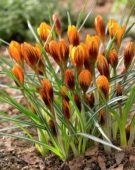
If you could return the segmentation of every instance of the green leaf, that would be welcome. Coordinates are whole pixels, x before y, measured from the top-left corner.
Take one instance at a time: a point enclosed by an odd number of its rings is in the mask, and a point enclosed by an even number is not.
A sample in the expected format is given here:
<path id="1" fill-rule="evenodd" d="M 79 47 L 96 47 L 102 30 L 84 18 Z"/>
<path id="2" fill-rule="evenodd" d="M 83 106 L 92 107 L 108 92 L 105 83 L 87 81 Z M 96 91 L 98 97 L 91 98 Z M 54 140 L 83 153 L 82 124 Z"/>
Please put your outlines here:
<path id="1" fill-rule="evenodd" d="M 124 108 L 123 109 L 123 117 L 122 115 L 123 119 L 122 117 L 123 120 L 122 120 L 125 125 L 129 114 L 132 107 L 135 102 L 135 87 L 134 87 L 130 90 L 130 94 L 128 98 L 126 103 L 125 104 Z"/>
<path id="2" fill-rule="evenodd" d="M 105 145 L 106 145 L 115 149 L 119 151 L 123 150 L 122 149 L 114 145 L 113 144 L 99 138 L 88 134 L 83 133 L 79 133 L 77 134 L 87 138 L 102 144 Z"/>

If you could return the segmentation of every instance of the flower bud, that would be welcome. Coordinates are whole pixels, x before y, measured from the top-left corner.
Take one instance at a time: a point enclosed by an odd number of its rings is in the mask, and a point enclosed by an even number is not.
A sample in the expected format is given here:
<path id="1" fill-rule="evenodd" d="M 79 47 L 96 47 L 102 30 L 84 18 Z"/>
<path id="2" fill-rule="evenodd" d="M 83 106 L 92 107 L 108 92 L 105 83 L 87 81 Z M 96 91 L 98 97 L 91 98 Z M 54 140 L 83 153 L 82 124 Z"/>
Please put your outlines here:
<path id="1" fill-rule="evenodd" d="M 103 75 L 101 75 L 97 78 L 96 85 L 99 91 L 99 92 L 101 98 L 103 93 L 105 99 L 108 99 L 109 95 L 109 82 L 107 78 Z M 102 93 L 101 95 L 100 93 L 101 91 Z"/>
<path id="2" fill-rule="evenodd" d="M 79 37 L 79 33 L 77 29 L 73 24 L 72 26 L 68 26 L 68 32 L 67 33 L 69 41 L 71 45 L 75 46 L 79 45 L 79 40 L 80 42 Z"/>
<path id="3" fill-rule="evenodd" d="M 88 89 L 91 83 L 92 79 L 91 73 L 86 69 L 84 71 L 83 69 L 79 75 L 79 83 L 81 87 L 84 92 L 85 93 Z"/>
<path id="4" fill-rule="evenodd" d="M 82 44 L 81 44 L 76 47 L 71 47 L 70 50 L 71 50 L 70 53 L 71 57 L 70 55 L 72 63 L 76 65 L 78 72 L 80 72 L 83 66 L 84 62 L 85 50 Z"/>
<path id="5" fill-rule="evenodd" d="M 74 100 L 77 107 L 80 112 L 81 110 L 81 103 L 80 96 L 78 94 L 74 94 Z"/>
<path id="6" fill-rule="evenodd" d="M 22 68 L 22 67 L 17 64 L 15 64 L 12 70 L 12 72 L 16 78 L 19 82 L 19 83 L 18 82 L 16 81 L 15 81 L 18 86 L 19 86 L 19 84 L 20 82 L 20 84 L 23 84 L 24 82 L 24 72 Z"/>
<path id="7" fill-rule="evenodd" d="M 99 38 L 98 36 L 91 36 L 87 35 L 86 40 L 86 45 L 88 50 L 89 58 L 90 61 L 94 68 L 94 65 L 97 59 L 99 48 L 99 41 L 100 43 Z"/>
<path id="8" fill-rule="evenodd" d="M 62 86 L 61 90 L 61 94 L 62 98 L 66 100 L 68 102 L 69 101 L 69 97 L 67 96 L 67 92 L 68 90 L 66 86 Z"/>
<path id="9" fill-rule="evenodd" d="M 114 19 L 110 19 L 108 23 L 109 34 L 112 39 L 115 35 L 116 37 L 116 45 L 118 45 L 119 46 L 121 42 L 122 38 L 123 35 L 126 29 L 126 25 L 125 25 L 121 27 Z"/>
<path id="10" fill-rule="evenodd" d="M 69 49 L 67 44 L 65 40 L 63 39 L 61 39 L 59 43 L 60 56 L 61 56 L 62 60 L 66 65 L 67 62 L 69 53 Z"/>
<path id="11" fill-rule="evenodd" d="M 66 69 L 65 73 L 64 74 L 64 80 L 66 85 L 70 90 L 74 90 L 75 86 L 75 81 L 74 74 L 73 70 L 69 69 Z"/>
<path id="12" fill-rule="evenodd" d="M 47 39 L 47 38 L 51 31 L 51 29 L 50 25 L 46 24 L 48 23 L 42 22 L 38 28 L 37 31 L 39 36 L 44 43 Z M 49 41 L 51 40 L 52 36 L 51 34 Z"/>
<path id="13" fill-rule="evenodd" d="M 116 69 L 118 62 L 118 54 L 116 50 L 114 49 L 112 49 L 109 54 L 108 59 L 109 64 L 113 67 L 112 68 Z"/>
<path id="14" fill-rule="evenodd" d="M 62 111 L 66 120 L 69 120 L 71 115 L 70 113 L 70 109 L 69 104 L 65 99 L 63 99 L 62 104 Z"/>
<path id="15" fill-rule="evenodd" d="M 59 66 L 60 64 L 61 66 L 62 59 L 61 61 L 60 51 L 59 44 L 54 40 L 52 40 L 49 44 L 49 48 L 50 54 Z"/>
<path id="16" fill-rule="evenodd" d="M 98 70 L 102 76 L 103 75 L 105 75 L 108 79 L 110 75 L 109 70 L 109 65 L 107 59 L 102 55 L 98 55 L 97 60 L 97 66 Z"/>
<path id="17" fill-rule="evenodd" d="M 61 37 L 62 31 L 61 21 L 59 15 L 55 13 L 55 15 L 54 13 L 52 18 L 54 23 L 55 21 L 55 30 L 59 37 L 60 35 Z"/>
<path id="18" fill-rule="evenodd" d="M 96 15 L 95 22 L 95 26 L 97 34 L 98 34 L 102 41 L 104 41 L 105 35 L 105 24 L 103 19 L 102 16 L 98 15 L 97 17 Z"/>
<path id="19" fill-rule="evenodd" d="M 128 69 L 131 64 L 132 61 L 135 54 L 135 44 L 132 42 L 128 42 L 128 43 L 124 51 L 124 63 L 126 70 Z"/>
<path id="20" fill-rule="evenodd" d="M 44 102 L 49 109 L 51 109 L 51 105 L 52 107 L 54 97 L 53 92 L 53 88 L 50 81 L 48 79 L 44 79 L 42 83 L 42 87 L 39 92 L 40 92 L 40 94 Z"/>
<path id="21" fill-rule="evenodd" d="M 38 46 L 34 46 L 30 44 L 25 42 L 25 44 L 24 42 L 21 46 L 21 51 L 24 58 L 26 62 L 32 69 L 38 73 L 44 74 L 42 73 L 45 71 L 45 67 L 42 61 L 43 59 L 41 55 L 41 52 L 39 47 Z"/>
<path id="22" fill-rule="evenodd" d="M 57 137 L 57 133 L 55 124 L 53 120 L 51 118 L 48 123 L 53 135 L 56 137 Z"/>
<path id="23" fill-rule="evenodd" d="M 13 58 L 19 65 L 23 66 L 23 61 L 24 63 L 23 58 L 23 57 L 21 53 L 21 45 L 16 41 L 11 41 L 9 45 L 9 52 Z"/>
<path id="24" fill-rule="evenodd" d="M 116 92 L 117 96 L 122 96 L 122 88 L 120 83 L 117 83 Z"/>
<path id="25" fill-rule="evenodd" d="M 85 99 L 86 103 L 91 107 L 89 108 L 93 108 L 94 106 L 95 100 L 94 93 L 92 93 L 88 96 L 89 95 L 85 95 Z"/>

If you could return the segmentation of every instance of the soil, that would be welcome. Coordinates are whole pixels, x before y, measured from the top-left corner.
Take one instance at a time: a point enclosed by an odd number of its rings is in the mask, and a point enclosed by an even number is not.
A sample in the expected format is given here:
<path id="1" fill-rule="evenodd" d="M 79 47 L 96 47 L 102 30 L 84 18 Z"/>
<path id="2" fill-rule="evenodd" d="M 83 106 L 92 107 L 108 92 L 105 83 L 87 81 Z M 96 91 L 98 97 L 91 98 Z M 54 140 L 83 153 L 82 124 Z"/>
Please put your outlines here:
<path id="1" fill-rule="evenodd" d="M 134 170 L 135 168 L 135 148 L 133 147 L 121 152 L 116 152 L 115 150 L 110 154 L 108 154 L 104 153 L 103 149 L 101 146 L 88 149 L 85 154 L 84 156 L 80 156 L 76 158 L 69 160 L 65 162 L 61 161 L 58 157 L 52 154 L 44 158 L 40 155 L 32 144 L 25 141 L 21 141 L 16 139 L 6 137 L 0 140 L 3 145 L 0 150 L 0 169 L 3 170 L 108 170 Z"/>

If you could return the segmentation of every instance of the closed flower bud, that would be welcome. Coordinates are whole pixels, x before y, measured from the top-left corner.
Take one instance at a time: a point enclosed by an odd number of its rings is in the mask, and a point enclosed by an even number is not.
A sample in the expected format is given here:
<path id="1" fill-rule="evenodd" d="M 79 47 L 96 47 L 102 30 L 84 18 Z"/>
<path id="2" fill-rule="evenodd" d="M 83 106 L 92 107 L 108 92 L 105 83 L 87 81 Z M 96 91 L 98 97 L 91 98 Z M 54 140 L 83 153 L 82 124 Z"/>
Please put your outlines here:
<path id="1" fill-rule="evenodd" d="M 59 66 L 60 64 L 61 66 L 62 59 L 61 61 L 60 51 L 59 44 L 54 40 L 52 40 L 49 44 L 49 48 L 50 54 Z"/>
<path id="2" fill-rule="evenodd" d="M 80 96 L 78 94 L 74 94 L 74 100 L 77 107 L 80 112 L 81 110 L 81 103 Z"/>
<path id="3" fill-rule="evenodd" d="M 105 110 L 103 109 L 99 111 L 99 121 L 101 125 L 104 125 L 105 123 Z"/>
<path id="4" fill-rule="evenodd" d="M 117 85 L 116 92 L 117 96 L 122 96 L 122 88 L 120 83 L 117 83 Z"/>
<path id="5" fill-rule="evenodd" d="M 131 64 L 132 61 L 135 54 L 135 44 L 132 42 L 128 42 L 128 43 L 124 51 L 124 63 L 126 70 L 128 69 Z"/>
<path id="6" fill-rule="evenodd" d="M 48 123 L 49 126 L 51 130 L 53 135 L 56 137 L 57 137 L 57 133 L 55 124 L 53 120 L 51 118 Z"/>
<path id="7" fill-rule="evenodd" d="M 90 59 L 87 47 L 88 46 L 84 45 L 85 52 L 84 59 L 84 64 L 85 68 L 89 70 L 91 73 L 92 75 L 93 71 L 93 65 Z"/>
<path id="8" fill-rule="evenodd" d="M 86 103 L 91 107 L 89 108 L 93 108 L 94 106 L 95 100 L 94 93 L 89 94 L 91 95 L 85 95 L 85 99 Z"/>
<path id="9" fill-rule="evenodd" d="M 61 94 L 62 98 L 66 100 L 68 102 L 69 101 L 69 97 L 67 95 L 68 90 L 66 86 L 62 86 L 61 90 Z"/>
<path id="10" fill-rule="evenodd" d="M 107 78 L 103 75 L 100 75 L 97 79 L 96 84 L 97 88 L 98 88 L 100 96 L 101 96 L 101 98 L 103 93 L 105 99 L 108 99 L 109 95 L 109 82 Z M 100 92 L 102 92 L 102 93 L 101 95 Z"/>
<path id="11" fill-rule="evenodd" d="M 75 81 L 74 74 L 73 70 L 69 69 L 67 69 L 64 74 L 64 80 L 66 85 L 70 90 L 74 90 L 75 86 Z"/>
<path id="12" fill-rule="evenodd" d="M 16 81 L 15 81 L 18 86 L 19 86 L 19 84 L 20 82 L 20 84 L 23 84 L 24 82 L 24 72 L 22 68 L 22 67 L 17 64 L 15 64 L 12 70 L 12 72 L 16 78 L 19 82 L 19 83 L 18 82 Z"/>
<path id="13" fill-rule="evenodd" d="M 109 64 L 113 67 L 112 68 L 116 69 L 118 62 L 118 54 L 116 50 L 114 49 L 112 49 L 109 54 L 108 59 Z"/>
<path id="14" fill-rule="evenodd" d="M 80 42 L 79 37 L 79 33 L 77 29 L 73 24 L 72 26 L 68 26 L 68 32 L 67 33 L 69 41 L 71 45 L 75 46 L 79 45 L 79 40 Z"/>
<path id="15" fill-rule="evenodd" d="M 112 39 L 115 35 L 116 37 L 116 45 L 120 45 L 122 38 L 123 35 L 126 29 L 126 25 L 125 25 L 121 27 L 114 19 L 110 19 L 108 23 L 109 34 Z"/>
<path id="16" fill-rule="evenodd" d="M 64 98 L 62 101 L 62 111 L 66 120 L 69 120 L 71 116 L 69 104 Z"/>
<path id="17" fill-rule="evenodd" d="M 38 46 L 34 46 L 28 43 L 23 43 L 21 46 L 21 51 L 24 58 L 26 62 L 32 69 L 38 73 L 43 74 L 44 70 L 45 72 L 45 67 L 42 61 L 43 57 L 42 59 L 40 48 Z"/>
<path id="18" fill-rule="evenodd" d="M 97 33 L 101 39 L 103 41 L 105 37 L 105 24 L 103 19 L 102 16 L 98 15 L 97 17 L 96 15 L 95 22 L 95 26 Z"/>
<path id="19" fill-rule="evenodd" d="M 9 45 L 9 52 L 14 60 L 20 65 L 23 66 L 23 57 L 21 53 L 21 45 L 16 41 L 11 41 Z"/>
<path id="20" fill-rule="evenodd" d="M 51 108 L 53 101 L 54 97 L 53 92 L 53 88 L 51 83 L 48 79 L 44 79 L 42 83 L 42 87 L 39 92 L 40 92 L 40 94 L 44 102 L 49 109 Z"/>
<path id="21" fill-rule="evenodd" d="M 89 58 L 91 63 L 93 66 L 94 68 L 94 65 L 97 59 L 99 48 L 99 42 L 100 44 L 99 37 L 97 36 L 91 36 L 87 35 L 86 40 L 86 44 L 88 51 Z"/>
<path id="22" fill-rule="evenodd" d="M 91 73 L 86 69 L 84 69 L 84 71 L 83 69 L 79 75 L 79 83 L 81 87 L 84 92 L 85 93 L 88 89 L 91 83 L 92 79 Z"/>
<path id="23" fill-rule="evenodd" d="M 50 54 L 49 45 L 49 43 L 47 43 L 45 47 L 45 51 Z"/>
<path id="24" fill-rule="evenodd" d="M 109 65 L 107 59 L 102 55 L 98 55 L 97 60 L 97 65 L 98 71 L 99 71 L 101 75 L 105 75 L 108 79 L 110 75 L 109 76 L 110 72 L 109 74 Z"/>
<path id="25" fill-rule="evenodd" d="M 44 43 L 47 39 L 47 38 L 51 31 L 51 29 L 50 25 L 46 24 L 48 23 L 42 22 L 44 23 L 41 23 L 37 30 L 39 36 Z M 49 41 L 50 39 L 51 41 L 52 36 L 51 34 Z"/>
<path id="26" fill-rule="evenodd" d="M 67 62 L 69 53 L 69 49 L 67 44 L 65 40 L 63 39 L 61 39 L 59 43 L 60 55 L 62 59 L 62 60 L 66 65 Z"/>
<path id="27" fill-rule="evenodd" d="M 59 37 L 60 35 L 61 37 L 62 31 L 61 21 L 59 15 L 55 13 L 55 15 L 54 13 L 52 18 L 54 23 L 55 21 L 55 30 Z"/>
<path id="28" fill-rule="evenodd" d="M 70 53 L 71 57 L 70 55 L 72 63 L 76 65 L 78 72 L 80 72 L 83 66 L 84 62 L 85 50 L 83 45 L 81 44 L 76 47 L 71 47 L 70 50 L 71 50 Z"/>

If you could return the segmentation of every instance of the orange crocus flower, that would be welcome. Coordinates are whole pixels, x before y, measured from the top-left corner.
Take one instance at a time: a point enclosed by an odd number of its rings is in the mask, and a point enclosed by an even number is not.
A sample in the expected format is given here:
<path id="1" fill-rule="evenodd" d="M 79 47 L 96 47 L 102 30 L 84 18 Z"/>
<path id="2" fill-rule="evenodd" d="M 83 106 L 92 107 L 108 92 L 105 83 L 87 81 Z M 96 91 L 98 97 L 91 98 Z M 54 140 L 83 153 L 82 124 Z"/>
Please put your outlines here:
<path id="1" fill-rule="evenodd" d="M 71 90 L 74 90 L 75 86 L 75 82 L 74 71 L 71 69 L 66 69 L 65 73 L 64 74 L 64 80 L 67 87 L 68 88 Z"/>
<path id="2" fill-rule="evenodd" d="M 73 24 L 72 26 L 68 26 L 68 32 L 67 33 L 69 41 L 71 45 L 75 46 L 79 45 L 80 39 L 79 41 L 80 37 L 79 39 L 79 33 L 77 29 Z"/>
<path id="3" fill-rule="evenodd" d="M 104 41 L 105 37 L 105 24 L 103 19 L 102 16 L 98 15 L 97 17 L 96 15 L 95 22 L 95 26 L 97 33 L 102 41 Z"/>
<path id="4" fill-rule="evenodd" d="M 86 38 L 86 46 L 88 50 L 88 53 L 91 64 L 93 64 L 94 65 L 96 61 L 99 49 L 100 41 L 98 36 L 93 36 L 87 35 Z"/>
<path id="5" fill-rule="evenodd" d="M 119 46 L 121 42 L 122 38 L 123 35 L 126 29 L 126 25 L 124 25 L 121 27 L 114 19 L 110 19 L 108 23 L 109 34 L 112 39 L 115 35 L 116 37 L 116 45 L 118 45 Z"/>
<path id="6" fill-rule="evenodd" d="M 49 109 L 51 109 L 51 108 L 53 101 L 54 97 L 53 92 L 53 88 L 51 83 L 48 79 L 44 79 L 42 83 L 42 87 L 39 92 L 40 92 L 40 94 L 44 102 Z"/>
<path id="7" fill-rule="evenodd" d="M 117 67 L 118 61 L 118 54 L 116 50 L 114 49 L 112 49 L 109 54 L 108 59 L 109 64 L 115 69 Z"/>
<path id="8" fill-rule="evenodd" d="M 135 44 L 134 43 L 130 41 L 131 42 L 127 42 L 129 43 L 127 44 L 125 49 L 124 52 L 124 63 L 126 70 L 128 69 L 132 61 L 135 54 Z"/>
<path id="9" fill-rule="evenodd" d="M 15 61 L 22 66 L 23 66 L 23 61 L 24 63 L 23 58 L 23 57 L 21 53 L 21 45 L 16 41 L 11 41 L 9 45 L 9 52 Z"/>
<path id="10" fill-rule="evenodd" d="M 103 75 L 105 75 L 108 79 L 110 75 L 109 69 L 109 65 L 107 59 L 102 55 L 98 55 L 97 60 L 97 66 L 98 70 L 102 76 Z"/>
<path id="11" fill-rule="evenodd" d="M 69 121 L 69 120 L 71 116 L 69 102 L 67 100 L 63 99 L 62 102 L 62 111 L 66 120 Z"/>
<path id="12" fill-rule="evenodd" d="M 108 100 L 109 94 L 109 82 L 106 76 L 102 75 L 101 75 L 97 78 L 96 85 L 99 91 L 100 90 L 102 92 L 106 100 L 107 98 Z M 103 96 L 101 95 L 100 95 L 101 97 Z"/>
<path id="13" fill-rule="evenodd" d="M 85 93 L 88 89 L 91 83 L 92 79 L 91 72 L 90 74 L 89 70 L 85 69 L 80 72 L 82 73 L 80 73 L 78 78 L 80 79 L 78 80 L 81 87 L 84 92 Z"/>
<path id="14" fill-rule="evenodd" d="M 94 93 L 89 94 L 91 95 L 85 95 L 85 100 L 88 105 L 92 108 L 94 107 L 95 100 Z"/>
<path id="15" fill-rule="evenodd" d="M 42 22 L 38 28 L 37 31 L 39 36 L 44 43 L 47 39 L 47 38 L 51 31 L 51 26 L 44 22 Z M 52 35 L 51 35 L 49 40 L 53 39 L 52 38 Z"/>
<path id="16" fill-rule="evenodd" d="M 43 57 L 41 56 L 41 52 L 39 47 L 38 46 L 34 46 L 28 43 L 24 42 L 21 46 L 21 51 L 24 58 L 26 62 L 32 69 L 38 73 L 43 74 L 45 70 L 45 67 L 42 60 L 43 60 Z"/>
<path id="17" fill-rule="evenodd" d="M 54 16 L 52 18 L 55 23 L 55 30 L 59 37 L 60 35 L 61 37 L 62 31 L 61 20 L 59 15 L 56 13 L 52 15 Z"/>
<path id="18" fill-rule="evenodd" d="M 85 49 L 82 43 L 80 45 L 76 46 L 73 47 L 71 44 L 70 49 L 70 57 L 72 64 L 77 66 L 78 71 L 80 72 L 81 68 L 82 69 L 84 62 L 85 53 Z"/>
<path id="19" fill-rule="evenodd" d="M 24 72 L 22 68 L 22 67 L 17 64 L 15 64 L 12 70 L 12 72 L 16 78 L 20 83 L 21 84 L 25 83 L 24 82 Z M 16 82 L 18 81 L 15 81 L 18 86 L 20 85 Z"/>
<path id="20" fill-rule="evenodd" d="M 50 41 L 49 46 L 49 50 L 50 54 L 59 66 L 60 65 L 62 64 L 62 59 L 60 53 L 60 48 L 58 42 L 54 40 Z"/>

